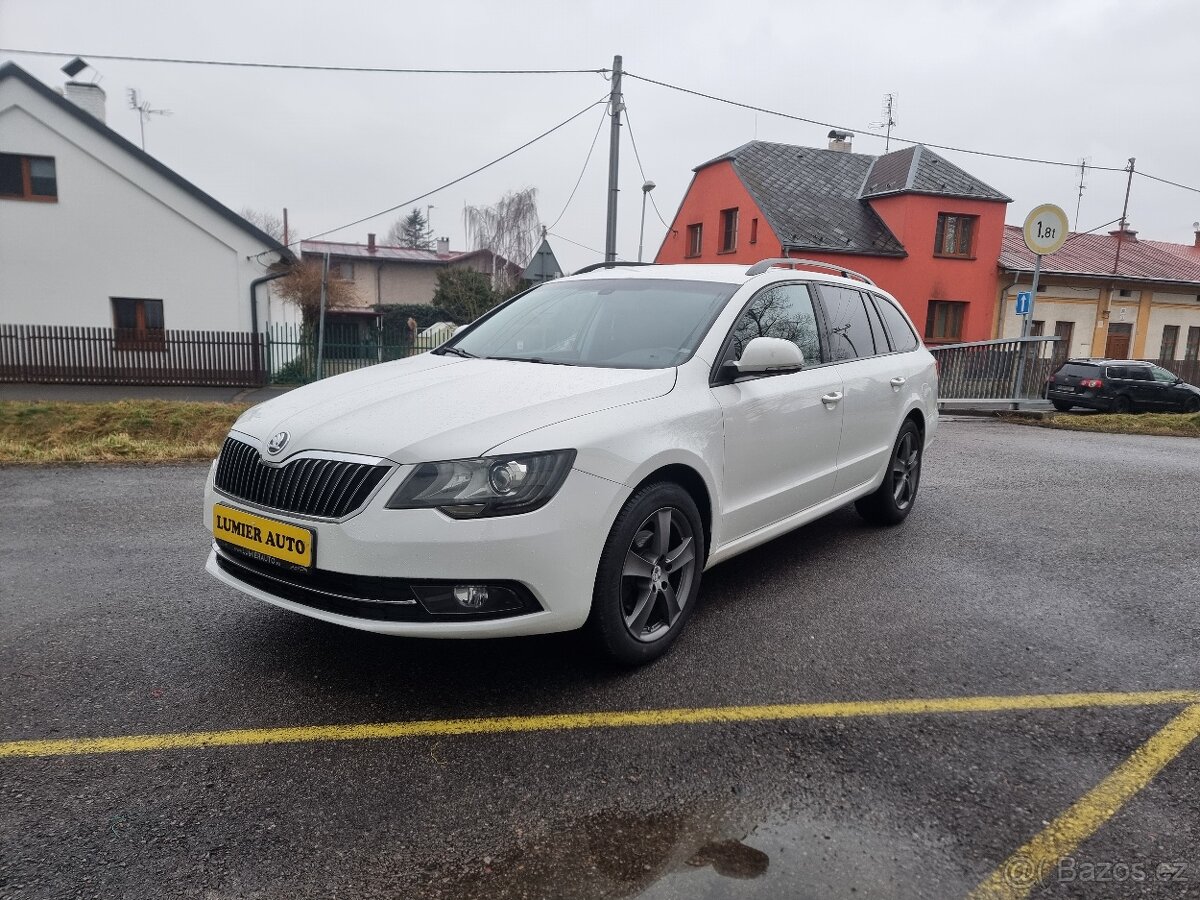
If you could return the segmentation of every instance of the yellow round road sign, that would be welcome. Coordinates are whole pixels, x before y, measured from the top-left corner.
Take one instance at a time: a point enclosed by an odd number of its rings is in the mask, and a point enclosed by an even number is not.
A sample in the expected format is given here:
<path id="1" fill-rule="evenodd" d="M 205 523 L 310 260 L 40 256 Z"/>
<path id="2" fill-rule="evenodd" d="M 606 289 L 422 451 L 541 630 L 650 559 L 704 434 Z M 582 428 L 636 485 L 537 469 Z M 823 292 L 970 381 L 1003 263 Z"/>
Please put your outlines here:
<path id="1" fill-rule="evenodd" d="M 1068 235 L 1068 222 L 1066 214 L 1061 208 L 1052 204 L 1043 204 L 1034 209 L 1027 217 L 1024 224 L 1024 238 L 1027 246 L 1034 254 L 1045 255 L 1053 253 L 1061 247 Z"/>

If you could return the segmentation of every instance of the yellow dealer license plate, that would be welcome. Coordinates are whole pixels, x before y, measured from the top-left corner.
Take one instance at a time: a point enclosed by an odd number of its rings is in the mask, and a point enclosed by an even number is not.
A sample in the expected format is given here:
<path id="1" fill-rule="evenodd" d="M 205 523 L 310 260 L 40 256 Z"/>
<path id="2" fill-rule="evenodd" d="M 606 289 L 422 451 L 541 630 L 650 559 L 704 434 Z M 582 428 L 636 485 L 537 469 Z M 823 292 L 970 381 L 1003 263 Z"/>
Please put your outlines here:
<path id="1" fill-rule="evenodd" d="M 213 533 L 216 538 L 274 559 L 308 568 L 313 565 L 315 536 L 312 530 L 296 526 L 253 514 L 217 503 L 213 509 Z"/>

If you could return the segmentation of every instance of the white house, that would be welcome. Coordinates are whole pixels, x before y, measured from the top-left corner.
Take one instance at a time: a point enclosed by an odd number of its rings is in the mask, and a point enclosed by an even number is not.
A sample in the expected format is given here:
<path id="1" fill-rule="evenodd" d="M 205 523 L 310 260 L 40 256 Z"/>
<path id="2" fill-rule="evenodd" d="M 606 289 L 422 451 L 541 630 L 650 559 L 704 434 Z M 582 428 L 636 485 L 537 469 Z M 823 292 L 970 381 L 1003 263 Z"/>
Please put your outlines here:
<path id="1" fill-rule="evenodd" d="M 13 63 L 0 66 L 0 325 L 104 326 L 149 333 L 164 329 L 250 332 L 262 329 L 268 320 L 296 320 L 294 311 L 268 296 L 270 267 L 292 256 L 283 245 L 103 124 L 104 92 L 98 85 L 68 82 L 63 97 Z"/>

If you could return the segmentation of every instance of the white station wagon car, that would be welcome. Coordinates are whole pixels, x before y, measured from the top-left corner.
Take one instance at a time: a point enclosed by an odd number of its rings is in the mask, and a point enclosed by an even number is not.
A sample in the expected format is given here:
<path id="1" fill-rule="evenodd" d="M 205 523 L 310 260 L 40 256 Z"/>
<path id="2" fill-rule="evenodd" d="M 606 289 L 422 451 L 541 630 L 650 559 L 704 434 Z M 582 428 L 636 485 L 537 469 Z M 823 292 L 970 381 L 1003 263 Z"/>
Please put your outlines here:
<path id="1" fill-rule="evenodd" d="M 390 635 L 477 639 L 587 628 L 604 652 L 625 663 L 643 663 L 665 652 L 695 609 L 702 571 L 851 502 L 872 523 L 899 524 L 912 509 L 920 481 L 922 457 L 938 424 L 936 366 L 899 304 L 861 275 L 811 261 L 766 260 L 753 266 L 602 266 L 536 287 L 491 311 L 428 354 L 373 366 L 303 387 L 250 409 L 235 424 L 210 472 L 205 494 L 205 522 L 215 538 L 206 569 L 222 582 L 263 601 L 329 622 Z"/>

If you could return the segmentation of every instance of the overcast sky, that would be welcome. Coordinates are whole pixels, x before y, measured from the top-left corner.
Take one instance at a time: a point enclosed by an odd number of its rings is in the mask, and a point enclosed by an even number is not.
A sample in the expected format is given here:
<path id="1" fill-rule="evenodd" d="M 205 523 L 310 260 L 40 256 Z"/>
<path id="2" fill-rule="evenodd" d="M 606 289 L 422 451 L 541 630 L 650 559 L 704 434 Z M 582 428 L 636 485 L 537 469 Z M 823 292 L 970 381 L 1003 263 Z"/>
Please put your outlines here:
<path id="1" fill-rule="evenodd" d="M 192 5 L 151 0 L 0 0 L 0 46 L 81 54 L 141 55 L 306 64 L 446 68 L 607 68 L 619 52 L 628 71 L 713 94 L 859 130 L 854 151 L 880 154 L 884 141 L 860 132 L 881 119 L 881 97 L 894 91 L 899 138 L 994 152 L 1117 167 L 1136 156 L 1138 171 L 1200 186 L 1196 103 L 1200 6 L 1195 0 L 1053 0 L 858 2 L 592 2 L 588 0 L 429 3 L 208 1 Z M 125 105 L 127 87 L 174 115 L 154 118 L 146 125 L 148 152 L 232 208 L 287 209 L 303 237 L 346 223 L 428 191 L 520 145 L 607 94 L 609 83 L 599 74 L 491 76 L 332 73 L 225 68 L 94 60 L 108 96 L 108 124 L 136 144 L 139 116 Z M 738 109 L 627 78 L 624 93 L 645 171 L 669 223 L 697 164 L 754 138 L 825 148 L 829 129 Z M 559 219 L 603 114 L 599 105 L 547 139 L 430 199 L 434 230 L 464 247 L 463 206 L 492 203 L 506 191 L 535 186 L 544 224 Z M 1016 225 L 1039 202 L 1058 203 L 1075 223 L 1079 170 L 938 151 L 1013 198 L 1007 220 Z M 552 243 L 567 270 L 595 261 L 604 245 L 608 134 L 603 130 L 578 193 L 556 226 Z M 1191 243 L 1200 194 L 1134 178 L 1129 218 L 1142 237 Z M 1089 171 L 1077 226 L 1085 231 L 1121 215 L 1125 174 Z M 618 248 L 622 258 L 637 257 L 642 176 L 624 134 Z M 67 58 L 0 52 L 52 86 L 63 82 L 59 67 Z M 387 231 L 394 213 L 336 234 L 356 242 Z M 646 255 L 652 258 L 666 229 L 650 209 L 646 219 Z"/>

